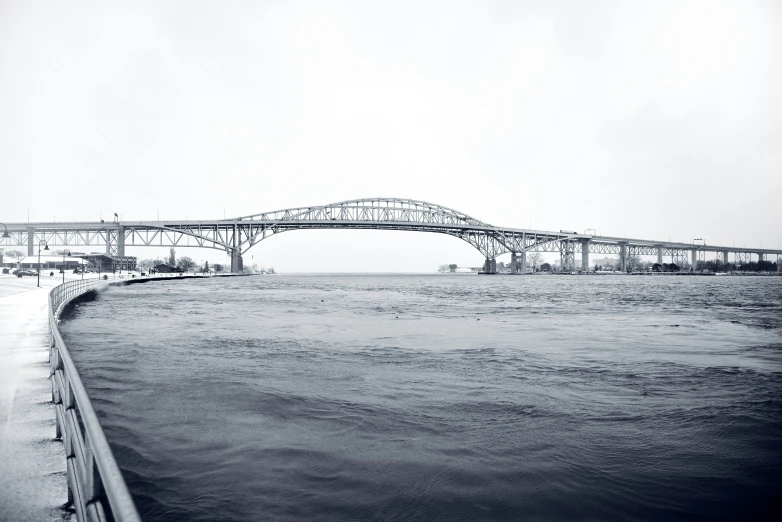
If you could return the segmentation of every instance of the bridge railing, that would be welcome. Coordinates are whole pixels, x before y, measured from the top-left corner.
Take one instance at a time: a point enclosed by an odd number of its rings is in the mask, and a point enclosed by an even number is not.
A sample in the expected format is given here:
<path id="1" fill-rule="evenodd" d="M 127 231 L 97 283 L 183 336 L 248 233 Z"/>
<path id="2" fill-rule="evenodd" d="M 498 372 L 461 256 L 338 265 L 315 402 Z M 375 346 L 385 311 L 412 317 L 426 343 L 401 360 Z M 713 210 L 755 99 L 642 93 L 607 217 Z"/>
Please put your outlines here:
<path id="1" fill-rule="evenodd" d="M 68 501 L 74 506 L 78 521 L 116 521 L 141 522 L 132 498 L 73 361 L 59 331 L 58 324 L 60 315 L 69 301 L 100 285 L 108 285 L 104 280 L 96 279 L 71 281 L 54 288 L 49 295 L 49 328 L 50 374 L 52 382 L 52 396 L 56 411 L 56 437 L 63 440 L 67 462 Z"/>

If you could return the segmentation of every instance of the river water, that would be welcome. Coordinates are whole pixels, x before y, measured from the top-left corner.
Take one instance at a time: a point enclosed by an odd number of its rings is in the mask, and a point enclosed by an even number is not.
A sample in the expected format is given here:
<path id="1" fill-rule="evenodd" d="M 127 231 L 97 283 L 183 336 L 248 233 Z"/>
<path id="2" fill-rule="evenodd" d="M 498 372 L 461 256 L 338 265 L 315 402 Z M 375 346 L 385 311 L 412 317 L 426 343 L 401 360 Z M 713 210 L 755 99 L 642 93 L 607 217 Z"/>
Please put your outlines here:
<path id="1" fill-rule="evenodd" d="M 481 276 L 413 276 L 388 275 L 276 276 L 154 282 L 107 290 L 96 301 L 81 305 L 62 329 L 144 520 L 613 520 L 772 519 L 779 516 L 782 471 L 782 277 Z"/>

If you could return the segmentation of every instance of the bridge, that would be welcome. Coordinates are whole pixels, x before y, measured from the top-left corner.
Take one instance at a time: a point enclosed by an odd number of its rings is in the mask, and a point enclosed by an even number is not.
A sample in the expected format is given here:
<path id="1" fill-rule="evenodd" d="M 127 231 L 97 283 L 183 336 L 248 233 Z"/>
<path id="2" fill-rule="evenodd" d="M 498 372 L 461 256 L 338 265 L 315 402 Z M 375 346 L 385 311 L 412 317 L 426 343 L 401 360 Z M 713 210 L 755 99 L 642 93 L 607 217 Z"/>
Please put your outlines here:
<path id="1" fill-rule="evenodd" d="M 580 254 L 582 267 L 589 267 L 589 254 L 618 254 L 622 270 L 626 271 L 629 259 L 643 255 L 656 256 L 659 264 L 667 256 L 679 264 L 689 259 L 693 266 L 709 252 L 717 254 L 726 265 L 732 253 L 734 263 L 743 264 L 751 261 L 754 255 L 758 261 L 770 260 L 770 256 L 775 256 L 779 267 L 782 250 L 696 244 L 592 235 L 566 231 L 556 232 L 494 226 L 451 208 L 419 200 L 392 198 L 369 198 L 345 201 L 321 206 L 299 207 L 220 220 L 130 221 L 8 223 L 0 242 L 0 246 L 26 247 L 28 255 L 34 255 L 34 247 L 45 242 L 50 246 L 90 246 L 104 248 L 107 255 L 124 257 L 126 247 L 157 246 L 214 248 L 231 254 L 231 272 L 242 272 L 242 255 L 262 241 L 280 233 L 305 229 L 359 229 L 412 231 L 445 234 L 466 241 L 484 256 L 484 272 L 496 273 L 496 257 L 510 252 L 512 271 L 525 273 L 528 252 L 559 252 L 563 270 L 574 270 L 576 255 Z"/>

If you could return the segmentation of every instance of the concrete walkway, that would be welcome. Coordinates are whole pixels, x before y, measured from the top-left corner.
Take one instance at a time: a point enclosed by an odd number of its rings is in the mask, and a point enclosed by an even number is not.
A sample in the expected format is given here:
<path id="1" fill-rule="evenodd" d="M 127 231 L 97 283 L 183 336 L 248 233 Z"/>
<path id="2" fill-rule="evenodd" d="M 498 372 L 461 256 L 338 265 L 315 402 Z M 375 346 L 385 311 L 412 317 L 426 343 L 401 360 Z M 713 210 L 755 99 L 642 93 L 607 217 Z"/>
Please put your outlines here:
<path id="1" fill-rule="evenodd" d="M 47 348 L 48 326 L 47 296 L 51 288 L 62 282 L 62 274 L 50 277 L 48 272 L 41 277 L 41 288 L 36 288 L 36 277 L 19 278 L 0 274 L 0 521 L 51 521 L 70 520 L 70 513 L 61 507 L 67 502 L 66 465 L 63 442 L 55 440 L 55 413 L 51 398 Z M 66 280 L 75 279 L 76 275 L 66 274 Z"/>

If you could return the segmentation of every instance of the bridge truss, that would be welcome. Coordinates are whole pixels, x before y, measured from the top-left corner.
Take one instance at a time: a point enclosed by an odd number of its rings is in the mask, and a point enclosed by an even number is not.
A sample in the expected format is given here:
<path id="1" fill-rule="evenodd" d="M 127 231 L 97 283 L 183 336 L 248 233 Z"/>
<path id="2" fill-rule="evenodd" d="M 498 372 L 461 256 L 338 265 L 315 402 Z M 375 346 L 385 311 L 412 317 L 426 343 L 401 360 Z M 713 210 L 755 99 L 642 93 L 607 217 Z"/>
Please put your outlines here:
<path id="1" fill-rule="evenodd" d="M 690 256 L 694 264 L 707 251 L 719 252 L 727 262 L 727 252 L 733 252 L 737 262 L 748 262 L 752 253 L 760 257 L 782 252 L 773 250 L 747 249 L 589 235 L 562 231 L 556 232 L 497 227 L 445 206 L 418 200 L 394 198 L 366 198 L 318 206 L 292 208 L 222 220 L 151 221 L 50 223 L 8 223 L 8 237 L 0 238 L 0 246 L 26 246 L 31 256 L 37 243 L 44 242 L 51 246 L 86 247 L 101 247 L 109 255 L 124 256 L 126 246 L 195 247 L 223 250 L 231 254 L 233 271 L 241 271 L 242 255 L 261 242 L 280 233 L 306 229 L 359 229 L 412 231 L 445 234 L 463 240 L 479 251 L 486 260 L 485 269 L 491 272 L 498 256 L 509 252 L 524 267 L 526 252 L 559 252 L 563 269 L 574 269 L 576 254 L 582 255 L 582 266 L 588 266 L 588 254 L 618 254 L 623 265 L 642 255 L 656 255 L 660 263 L 666 256 L 679 264 Z"/>

